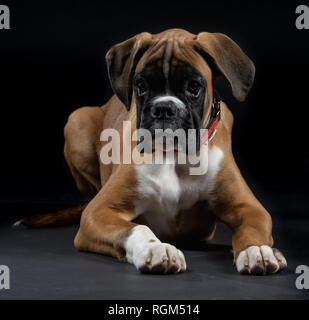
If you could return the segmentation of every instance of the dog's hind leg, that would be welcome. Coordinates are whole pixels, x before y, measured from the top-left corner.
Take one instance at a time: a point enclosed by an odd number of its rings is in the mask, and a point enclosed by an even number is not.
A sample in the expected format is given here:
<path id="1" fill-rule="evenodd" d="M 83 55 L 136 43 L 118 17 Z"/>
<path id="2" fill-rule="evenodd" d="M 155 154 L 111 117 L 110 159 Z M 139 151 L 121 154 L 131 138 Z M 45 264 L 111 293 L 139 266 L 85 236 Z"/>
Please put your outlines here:
<path id="1" fill-rule="evenodd" d="M 99 141 L 102 128 L 104 113 L 102 109 L 98 107 L 83 107 L 73 112 L 70 116 L 64 130 L 65 139 L 64 154 L 69 167 L 79 190 L 83 193 L 93 198 L 101 188 L 100 171 L 97 148 Z"/>
<path id="2" fill-rule="evenodd" d="M 95 196 L 101 187 L 99 168 L 99 164 L 96 147 L 100 137 L 101 128 L 103 121 L 104 113 L 100 107 L 83 107 L 73 112 L 70 116 L 64 130 L 65 140 L 64 155 L 77 185 L 78 189 L 83 193 L 91 197 Z M 16 226 L 22 224 L 32 228 L 55 227 L 79 223 L 81 215 L 87 204 L 71 207 L 54 213 L 42 213 L 22 219 L 14 224 Z"/>

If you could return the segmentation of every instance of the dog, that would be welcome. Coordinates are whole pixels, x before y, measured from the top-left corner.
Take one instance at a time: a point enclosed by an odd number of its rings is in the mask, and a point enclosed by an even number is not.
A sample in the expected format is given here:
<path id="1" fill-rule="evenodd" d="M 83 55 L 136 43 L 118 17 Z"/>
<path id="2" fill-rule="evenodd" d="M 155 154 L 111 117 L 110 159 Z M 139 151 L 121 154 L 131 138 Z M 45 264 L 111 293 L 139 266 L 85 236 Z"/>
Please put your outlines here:
<path id="1" fill-rule="evenodd" d="M 286 260 L 280 251 L 273 247 L 271 216 L 254 196 L 244 180 L 233 158 L 231 146 L 231 136 L 233 117 L 226 104 L 216 96 L 214 86 L 217 79 L 223 76 L 229 83 L 234 97 L 239 101 L 244 101 L 254 81 L 255 68 L 252 62 L 235 42 L 224 34 L 203 32 L 196 35 L 181 29 L 171 29 L 158 34 L 142 33 L 112 47 L 106 55 L 109 78 L 114 94 L 103 107 L 84 107 L 76 110 L 70 115 L 64 130 L 65 138 L 64 155 L 79 190 L 93 199 L 89 203 L 53 214 L 39 215 L 21 220 L 23 224 L 30 227 L 56 226 L 80 222 L 80 226 L 74 241 L 75 247 L 81 251 L 89 251 L 112 256 L 131 263 L 142 273 L 182 273 L 187 267 L 184 254 L 172 244 L 213 239 L 217 223 L 224 223 L 233 230 L 232 241 L 234 264 L 240 274 L 266 274 L 279 272 L 287 266 Z M 100 151 L 109 142 L 100 140 L 100 133 L 107 128 L 115 129 L 122 137 L 130 134 L 133 129 L 148 129 L 153 135 L 156 129 L 183 129 L 187 132 L 191 129 L 208 129 L 208 135 L 196 137 L 196 152 L 202 154 L 207 144 L 208 169 L 204 175 L 189 175 L 187 165 L 169 164 L 103 164 L 100 160 Z M 129 132 L 122 125 L 125 120 L 133 125 Z M 120 140 L 120 151 L 124 145 L 124 139 Z"/>

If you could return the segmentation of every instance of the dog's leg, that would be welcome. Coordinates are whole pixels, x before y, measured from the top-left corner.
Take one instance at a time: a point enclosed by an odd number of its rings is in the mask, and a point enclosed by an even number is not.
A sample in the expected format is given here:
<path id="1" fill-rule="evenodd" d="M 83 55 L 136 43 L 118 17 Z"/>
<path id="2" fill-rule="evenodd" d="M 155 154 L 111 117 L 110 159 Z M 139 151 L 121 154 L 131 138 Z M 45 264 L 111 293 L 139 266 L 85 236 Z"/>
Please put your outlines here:
<path id="1" fill-rule="evenodd" d="M 144 273 L 176 273 L 185 271 L 186 267 L 185 259 L 182 253 L 172 245 L 161 242 L 147 226 L 137 224 L 132 222 L 136 215 L 132 202 L 136 197 L 133 184 L 127 183 L 133 179 L 132 174 L 133 167 L 129 167 L 125 170 L 120 170 L 111 176 L 109 181 L 97 195 L 89 204 L 82 214 L 80 228 L 74 242 L 76 248 L 82 251 L 90 251 L 98 253 L 111 255 L 121 260 L 124 260 L 135 265 L 138 270 Z M 123 181 L 127 182 L 126 186 L 122 185 Z"/>
<path id="2" fill-rule="evenodd" d="M 173 273 L 184 272 L 186 269 L 186 262 L 183 253 L 174 246 L 167 243 L 162 243 L 147 226 L 139 225 L 132 228 L 125 241 L 124 245 L 126 252 L 126 257 L 127 261 L 135 265 L 137 269 L 144 273 Z"/>
<path id="3" fill-rule="evenodd" d="M 215 211 L 220 220 L 229 226 L 233 230 L 232 243 L 235 263 L 237 270 L 241 273 L 257 274 L 274 273 L 279 271 L 286 267 L 287 263 L 281 252 L 273 248 L 272 227 L 272 221 L 270 215 L 253 195 L 237 168 L 236 164 L 232 164 L 233 168 L 229 165 L 222 169 L 220 174 L 225 179 L 218 179 L 216 190 Z"/>
<path id="4" fill-rule="evenodd" d="M 286 267 L 286 261 L 282 254 L 277 250 L 272 248 L 273 244 L 273 239 L 271 234 L 272 226 L 271 218 L 267 211 L 260 205 L 251 204 L 242 202 L 244 203 L 235 204 L 226 215 L 220 217 L 225 222 L 232 228 L 233 232 L 232 242 L 236 268 L 241 273 L 259 274 L 268 273 L 275 273 Z"/>
<path id="5" fill-rule="evenodd" d="M 83 107 L 76 110 L 70 115 L 64 130 L 65 139 L 64 154 L 69 167 L 76 182 L 78 189 L 83 193 L 91 197 L 95 195 L 101 187 L 98 156 L 97 155 L 97 145 L 102 127 L 104 115 L 103 109 L 98 107 Z"/>
<path id="6" fill-rule="evenodd" d="M 64 130 L 65 139 L 64 154 L 67 162 L 78 187 L 81 192 L 91 197 L 95 196 L 98 191 L 101 187 L 99 168 L 99 163 L 97 155 L 96 145 L 102 126 L 104 115 L 102 108 L 96 107 L 84 107 L 76 110 L 70 115 Z M 55 227 L 78 223 L 83 210 L 87 203 L 83 205 L 65 209 L 54 213 L 41 213 L 15 222 L 13 226 L 18 226 L 22 224 L 32 228 Z"/>

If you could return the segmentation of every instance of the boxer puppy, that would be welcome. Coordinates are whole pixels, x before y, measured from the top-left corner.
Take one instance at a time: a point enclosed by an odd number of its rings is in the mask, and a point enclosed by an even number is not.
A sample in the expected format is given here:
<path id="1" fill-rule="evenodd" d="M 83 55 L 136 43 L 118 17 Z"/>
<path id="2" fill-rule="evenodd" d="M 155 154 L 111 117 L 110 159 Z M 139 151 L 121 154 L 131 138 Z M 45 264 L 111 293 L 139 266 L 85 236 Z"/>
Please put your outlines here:
<path id="1" fill-rule="evenodd" d="M 244 100 L 253 83 L 255 71 L 254 65 L 236 43 L 223 34 L 202 32 L 198 36 L 177 28 L 157 34 L 142 33 L 111 48 L 106 55 L 109 77 L 115 95 L 102 107 L 83 107 L 72 113 L 65 128 L 65 143 L 64 154 L 80 191 L 92 197 L 89 204 L 56 213 L 24 219 L 21 223 L 33 227 L 62 225 L 80 221 L 80 227 L 74 241 L 75 247 L 80 250 L 110 255 L 133 264 L 140 271 L 146 273 L 177 273 L 186 271 L 186 262 L 183 253 L 170 243 L 207 240 L 213 237 L 217 223 L 224 223 L 233 230 L 232 243 L 235 264 L 238 273 L 265 274 L 278 272 L 287 266 L 285 258 L 273 245 L 271 217 L 254 196 L 241 175 L 232 155 L 231 145 L 232 115 L 225 103 L 215 98 L 214 83 L 221 75 L 229 82 L 234 96 L 239 102 Z M 189 165 L 171 164 L 103 164 L 100 160 L 100 152 L 108 142 L 99 140 L 101 132 L 108 128 L 116 129 L 120 136 L 120 154 L 126 145 L 124 141 L 136 129 L 147 129 L 155 140 L 155 129 L 184 130 L 187 134 L 191 128 L 198 131 L 206 127 L 209 133 L 205 136 L 196 135 L 195 152 L 200 155 L 202 160 L 208 161 L 207 171 L 199 175 L 189 175 Z M 123 127 L 124 121 L 131 124 L 131 128 Z M 132 153 L 137 146 L 133 142 Z M 153 144 L 150 152 L 156 152 Z"/>

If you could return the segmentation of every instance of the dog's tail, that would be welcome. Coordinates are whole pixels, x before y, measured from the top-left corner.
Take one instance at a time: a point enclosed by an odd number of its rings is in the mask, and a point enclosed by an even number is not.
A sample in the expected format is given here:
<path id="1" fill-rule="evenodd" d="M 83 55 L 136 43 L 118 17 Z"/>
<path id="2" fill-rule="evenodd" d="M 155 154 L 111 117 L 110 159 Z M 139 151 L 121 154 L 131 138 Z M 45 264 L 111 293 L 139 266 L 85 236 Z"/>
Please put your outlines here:
<path id="1" fill-rule="evenodd" d="M 86 207 L 88 203 L 76 206 L 55 212 L 56 213 L 37 214 L 33 216 L 27 217 L 16 222 L 15 222 L 13 226 L 17 226 L 22 225 L 32 228 L 57 227 L 70 225 L 74 224 L 78 224 L 80 221 L 81 215 L 83 211 Z"/>

